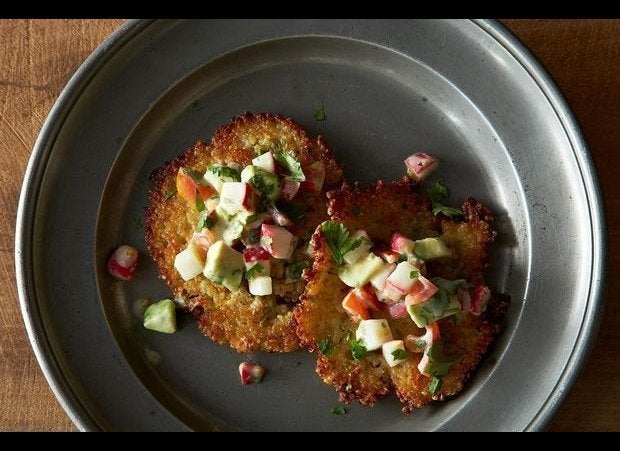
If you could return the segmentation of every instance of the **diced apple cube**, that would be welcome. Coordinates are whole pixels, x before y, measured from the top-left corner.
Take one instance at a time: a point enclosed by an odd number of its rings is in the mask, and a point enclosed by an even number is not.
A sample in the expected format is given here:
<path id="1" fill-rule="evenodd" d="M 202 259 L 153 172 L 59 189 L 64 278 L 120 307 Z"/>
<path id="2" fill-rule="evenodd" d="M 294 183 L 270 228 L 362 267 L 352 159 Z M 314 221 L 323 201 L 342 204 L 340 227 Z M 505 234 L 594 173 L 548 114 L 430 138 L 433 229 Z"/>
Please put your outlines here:
<path id="1" fill-rule="evenodd" d="M 367 253 L 372 246 L 372 243 L 369 236 L 365 230 L 359 230 L 352 234 L 352 240 L 362 239 L 361 244 L 356 248 L 348 252 L 344 255 L 344 259 L 346 263 L 351 264 L 361 257 Z"/>
<path id="2" fill-rule="evenodd" d="M 252 160 L 252 164 L 257 167 L 263 170 L 268 172 L 275 173 L 275 162 L 272 151 L 269 151 L 257 157 Z"/>
<path id="3" fill-rule="evenodd" d="M 310 165 L 304 172 L 306 179 L 305 181 L 301 183 L 301 189 L 306 192 L 319 193 L 322 189 L 324 183 L 325 177 L 325 167 L 323 163 L 318 161 Z"/>
<path id="4" fill-rule="evenodd" d="M 386 319 L 369 319 L 367 320 L 362 320 L 359 325 L 356 331 L 356 339 L 361 340 L 368 351 L 373 351 L 381 348 L 384 343 L 392 340 L 392 332 Z"/>
<path id="5" fill-rule="evenodd" d="M 261 224 L 261 244 L 274 258 L 283 259 L 290 258 L 291 250 L 294 236 L 287 230 L 281 226 L 265 224 Z"/>
<path id="6" fill-rule="evenodd" d="M 393 233 L 391 240 L 391 249 L 395 252 L 399 254 L 411 255 L 413 252 L 415 244 L 414 241 L 404 236 L 399 233 Z"/>
<path id="7" fill-rule="evenodd" d="M 203 271 L 205 263 L 203 251 L 194 245 L 190 244 L 187 248 L 179 253 L 175 256 L 174 265 L 175 268 L 179 273 L 185 282 L 197 276 Z"/>
<path id="8" fill-rule="evenodd" d="M 416 153 L 410 156 L 404 161 L 407 168 L 407 173 L 410 178 L 419 182 L 421 181 L 433 172 L 438 167 L 438 160 L 434 157 L 428 154 L 420 152 L 422 153 Z"/>
<path id="9" fill-rule="evenodd" d="M 406 359 L 407 352 L 406 352 L 403 340 L 392 340 L 387 342 L 382 345 L 382 350 L 384 358 L 390 367 L 394 367 L 404 362 Z"/>
<path id="10" fill-rule="evenodd" d="M 390 264 L 386 262 L 381 269 L 371 278 L 370 283 L 375 289 L 380 291 L 384 290 L 388 276 L 393 272 L 396 267 L 395 263 Z"/>
<path id="11" fill-rule="evenodd" d="M 401 292 L 392 286 L 386 283 L 383 290 L 375 290 L 379 300 L 386 303 L 391 303 L 400 301 L 403 296 Z"/>
<path id="12" fill-rule="evenodd" d="M 264 296 L 272 294 L 272 281 L 271 277 L 260 275 L 252 278 L 248 280 L 248 286 L 250 294 L 258 296 Z"/>
<path id="13" fill-rule="evenodd" d="M 377 271 L 381 269 L 383 265 L 383 261 L 378 257 L 371 253 L 367 253 L 366 256 L 359 258 L 352 264 L 348 264 L 340 267 L 338 274 L 341 280 L 347 285 L 351 287 L 361 287 L 367 284 Z"/>
<path id="14" fill-rule="evenodd" d="M 253 212 L 253 190 L 249 184 L 242 182 L 226 182 L 222 184 L 220 196 L 220 207 L 224 209 L 229 215 L 233 215 L 243 211 L 246 212 Z"/>
<path id="15" fill-rule="evenodd" d="M 401 293 L 403 295 L 407 294 L 414 286 L 419 275 L 420 275 L 419 270 L 408 262 L 405 261 L 398 264 L 393 272 L 388 277 L 386 280 L 386 284 L 391 286 Z"/>

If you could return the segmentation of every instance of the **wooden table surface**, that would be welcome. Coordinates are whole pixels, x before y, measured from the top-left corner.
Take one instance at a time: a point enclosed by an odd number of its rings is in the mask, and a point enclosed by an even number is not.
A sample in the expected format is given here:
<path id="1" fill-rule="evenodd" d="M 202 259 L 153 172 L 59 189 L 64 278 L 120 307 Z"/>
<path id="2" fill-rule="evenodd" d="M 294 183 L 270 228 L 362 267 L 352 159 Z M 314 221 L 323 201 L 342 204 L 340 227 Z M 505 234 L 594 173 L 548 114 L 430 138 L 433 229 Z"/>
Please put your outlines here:
<path id="1" fill-rule="evenodd" d="M 27 339 L 20 312 L 15 282 L 14 259 L 14 234 L 16 211 L 24 171 L 36 137 L 49 110 L 66 82 L 91 51 L 123 21 L 117 20 L 0 20 L 1 49 L 0 56 L 0 288 L 0 430 L 59 431 L 76 429 L 55 399 L 42 374 Z M 616 277 L 620 260 L 620 186 L 617 172 L 620 168 L 620 20 L 505 20 L 505 24 L 519 36 L 548 69 L 564 93 L 583 129 L 598 169 L 605 199 L 609 232 L 608 286 L 605 311 L 598 340 L 587 366 L 566 402 L 551 425 L 551 430 L 620 430 L 620 282 Z"/>

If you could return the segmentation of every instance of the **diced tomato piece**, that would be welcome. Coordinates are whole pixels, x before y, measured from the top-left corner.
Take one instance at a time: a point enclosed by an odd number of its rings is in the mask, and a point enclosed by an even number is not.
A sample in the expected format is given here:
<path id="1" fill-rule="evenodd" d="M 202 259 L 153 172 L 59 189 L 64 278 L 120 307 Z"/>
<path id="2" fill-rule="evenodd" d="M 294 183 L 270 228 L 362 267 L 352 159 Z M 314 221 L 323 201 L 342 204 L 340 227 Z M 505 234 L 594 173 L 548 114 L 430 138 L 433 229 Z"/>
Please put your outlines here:
<path id="1" fill-rule="evenodd" d="M 347 313 L 355 320 L 365 320 L 370 319 L 370 315 L 367 307 L 363 299 L 359 294 L 357 289 L 351 289 L 347 294 L 342 302 L 342 306 Z"/>
<path id="2" fill-rule="evenodd" d="M 356 289 L 357 294 L 365 305 L 371 310 L 377 311 L 381 311 L 384 305 L 378 300 L 376 295 L 370 284 L 368 284 L 363 287 Z"/>
<path id="3" fill-rule="evenodd" d="M 414 305 L 419 304 L 428 300 L 437 293 L 438 289 L 431 281 L 420 275 L 416 280 L 414 286 L 409 292 L 405 299 L 407 305 Z"/>
<path id="4" fill-rule="evenodd" d="M 196 191 L 198 191 L 203 201 L 205 201 L 211 197 L 214 193 L 211 187 L 205 183 L 201 182 L 202 177 L 200 174 L 196 173 L 190 169 L 181 167 L 178 172 L 176 179 L 176 186 L 178 195 L 192 204 L 195 204 L 196 200 Z"/>

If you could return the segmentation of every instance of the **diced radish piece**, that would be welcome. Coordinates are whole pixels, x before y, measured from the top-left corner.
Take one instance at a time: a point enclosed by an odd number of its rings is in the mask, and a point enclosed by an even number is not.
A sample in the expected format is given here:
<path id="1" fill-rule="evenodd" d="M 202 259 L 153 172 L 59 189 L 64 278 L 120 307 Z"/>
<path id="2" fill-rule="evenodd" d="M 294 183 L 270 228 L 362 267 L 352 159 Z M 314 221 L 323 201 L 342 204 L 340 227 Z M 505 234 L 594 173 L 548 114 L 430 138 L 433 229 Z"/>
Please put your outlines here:
<path id="1" fill-rule="evenodd" d="M 410 255 L 407 260 L 407 261 L 419 270 L 422 275 L 426 275 L 426 265 L 424 261 L 414 256 Z"/>
<path id="2" fill-rule="evenodd" d="M 260 276 L 254 277 L 248 280 L 248 287 L 250 294 L 258 296 L 264 296 L 273 294 L 272 285 L 272 280 L 270 276 Z"/>
<path id="3" fill-rule="evenodd" d="M 224 209 L 228 214 L 233 215 L 241 211 L 252 212 L 254 203 L 253 199 L 254 195 L 254 192 L 249 184 L 242 182 L 223 182 L 220 195 L 220 207 Z"/>
<path id="4" fill-rule="evenodd" d="M 366 285 L 362 287 L 355 290 L 362 301 L 369 309 L 375 311 L 379 311 L 383 309 L 384 305 L 380 302 L 378 300 L 375 294 L 370 285 Z"/>
<path id="5" fill-rule="evenodd" d="M 365 320 L 370 318 L 368 308 L 358 293 L 356 289 L 351 289 L 347 294 L 343 300 L 342 305 L 343 309 L 350 315 L 352 319 L 357 321 L 361 320 Z"/>
<path id="6" fill-rule="evenodd" d="M 372 245 L 370 238 L 366 231 L 362 230 L 359 230 L 353 233 L 351 238 L 354 240 L 362 239 L 361 244 L 356 248 L 348 252 L 344 256 L 345 263 L 352 264 L 361 257 L 368 253 Z"/>
<path id="7" fill-rule="evenodd" d="M 399 301 L 401 302 L 395 302 L 387 305 L 389 314 L 390 314 L 391 318 L 396 319 L 398 319 L 406 315 L 407 313 L 406 305 L 404 301 Z"/>
<path id="8" fill-rule="evenodd" d="M 386 283 L 383 290 L 376 290 L 376 293 L 379 300 L 386 303 L 391 303 L 400 301 L 403 296 L 400 291 L 393 287 L 393 286 Z"/>
<path id="9" fill-rule="evenodd" d="M 395 263 L 399 262 L 401 255 L 396 252 L 390 249 L 384 248 L 380 248 L 375 251 L 375 252 L 388 263 Z"/>
<path id="10" fill-rule="evenodd" d="M 242 362 L 239 366 L 239 371 L 241 379 L 242 384 L 245 385 L 256 383 L 257 384 L 262 382 L 266 369 L 259 365 L 249 362 Z"/>
<path id="11" fill-rule="evenodd" d="M 438 165 L 438 160 L 434 157 L 425 153 L 416 153 L 406 158 L 405 163 L 407 170 L 408 176 L 417 181 L 421 181 L 434 171 Z"/>
<path id="12" fill-rule="evenodd" d="M 391 247 L 392 251 L 402 255 L 402 254 L 409 255 L 413 254 L 413 250 L 415 245 L 414 241 L 398 233 L 393 233 L 391 240 Z"/>
<path id="13" fill-rule="evenodd" d="M 116 249 L 110 257 L 107 263 L 107 270 L 111 275 L 117 279 L 127 281 L 132 279 L 135 274 L 138 261 L 138 256 L 139 254 L 137 249 L 128 245 L 122 245 Z"/>
<path id="14" fill-rule="evenodd" d="M 184 250 L 179 253 L 175 256 L 174 265 L 175 268 L 179 273 L 185 282 L 195 277 L 203 271 L 205 263 L 205 257 L 206 255 L 203 250 L 195 246 L 191 244 Z"/>
<path id="15" fill-rule="evenodd" d="M 377 272 L 382 269 L 383 261 L 378 257 L 371 253 L 367 253 L 366 255 L 356 260 L 354 263 L 341 266 L 338 271 L 339 278 L 347 285 L 351 287 L 361 287 L 367 284 L 374 275 Z"/>
<path id="16" fill-rule="evenodd" d="M 406 261 L 398 264 L 393 272 L 388 277 L 386 280 L 386 284 L 391 286 L 401 293 L 403 295 L 407 294 L 416 284 L 417 279 L 420 274 L 418 269 Z"/>
<path id="17" fill-rule="evenodd" d="M 430 359 L 426 353 L 424 353 L 417 367 L 419 372 L 424 375 L 429 377 L 432 375 L 427 372 L 427 371 L 430 365 Z"/>
<path id="18" fill-rule="evenodd" d="M 386 263 L 381 270 L 376 273 L 370 280 L 371 285 L 378 291 L 384 290 L 388 276 L 393 272 L 396 267 L 396 263 L 388 264 Z"/>
<path id="19" fill-rule="evenodd" d="M 461 305 L 461 310 L 464 312 L 471 312 L 471 297 L 468 285 L 464 283 L 458 288 L 457 295 L 458 299 Z"/>
<path id="20" fill-rule="evenodd" d="M 196 191 L 198 191 L 203 202 L 205 202 L 213 195 L 214 191 L 203 179 L 201 174 L 197 173 L 190 169 L 181 167 L 177 172 L 176 183 L 177 192 L 179 196 L 191 203 L 193 206 L 196 202 Z"/>
<path id="21" fill-rule="evenodd" d="M 439 327 L 437 322 L 433 322 L 425 327 L 426 330 L 424 335 L 418 336 L 411 334 L 406 337 L 407 349 L 413 352 L 424 352 L 430 348 L 434 343 L 440 340 L 441 336 Z"/>
<path id="22" fill-rule="evenodd" d="M 288 218 L 288 216 L 283 213 L 276 208 L 269 208 L 269 212 L 275 223 L 280 226 L 287 227 L 293 225 L 293 221 Z"/>
<path id="23" fill-rule="evenodd" d="M 414 286 L 410 290 L 405 299 L 407 305 L 414 305 L 422 303 L 426 301 L 436 294 L 438 290 L 438 287 L 434 285 L 431 281 L 420 275 L 415 281 Z"/>
<path id="24" fill-rule="evenodd" d="M 381 348 L 383 344 L 393 339 L 391 331 L 387 320 L 383 319 L 370 319 L 361 321 L 356 331 L 356 339 L 361 340 L 368 351 L 373 351 Z"/>
<path id="25" fill-rule="evenodd" d="M 298 181 L 292 180 L 289 178 L 285 178 L 282 182 L 281 189 L 281 194 L 280 192 L 281 197 L 287 200 L 292 200 L 295 196 L 299 190 L 301 184 Z"/>
<path id="26" fill-rule="evenodd" d="M 491 292 L 488 286 L 482 285 L 477 285 L 473 290 L 471 297 L 471 313 L 478 316 L 486 310 L 489 301 L 491 297 Z"/>
<path id="27" fill-rule="evenodd" d="M 267 219 L 271 220 L 271 218 L 268 214 L 264 213 L 259 213 L 261 214 L 252 215 L 249 217 L 253 220 L 252 221 L 246 224 L 246 228 L 251 229 L 255 229 L 261 226 L 262 223 L 266 222 Z"/>
<path id="28" fill-rule="evenodd" d="M 319 193 L 322 189 L 325 178 L 325 167 L 323 163 L 318 161 L 310 165 L 304 172 L 306 179 L 305 181 L 301 183 L 301 189 L 306 192 Z"/>
<path id="29" fill-rule="evenodd" d="M 268 251 L 261 247 L 256 246 L 254 247 L 249 247 L 243 250 L 243 258 L 245 263 L 254 263 L 258 262 L 269 261 L 270 255 Z"/>
<path id="30" fill-rule="evenodd" d="M 280 226 L 275 225 L 261 224 L 261 244 L 274 258 L 285 259 L 290 257 L 294 236 L 287 230 Z"/>
<path id="31" fill-rule="evenodd" d="M 257 167 L 263 170 L 271 173 L 275 173 L 275 161 L 273 157 L 273 152 L 269 151 L 257 157 L 252 160 L 252 164 Z"/>
<path id="32" fill-rule="evenodd" d="M 387 342 L 382 345 L 382 352 L 385 360 L 390 367 L 394 367 L 402 363 L 406 360 L 407 353 L 406 353 L 404 344 L 403 340 L 393 340 L 388 342 Z M 403 357 L 405 358 L 398 358 Z"/>

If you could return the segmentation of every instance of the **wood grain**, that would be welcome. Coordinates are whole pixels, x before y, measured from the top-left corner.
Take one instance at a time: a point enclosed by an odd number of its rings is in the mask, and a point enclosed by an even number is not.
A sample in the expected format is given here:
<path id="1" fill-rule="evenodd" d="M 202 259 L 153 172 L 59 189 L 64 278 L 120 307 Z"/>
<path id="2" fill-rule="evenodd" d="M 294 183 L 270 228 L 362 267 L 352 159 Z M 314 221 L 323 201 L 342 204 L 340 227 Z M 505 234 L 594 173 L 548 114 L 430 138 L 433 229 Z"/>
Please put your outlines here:
<path id="1" fill-rule="evenodd" d="M 0 241 L 0 353 L 0 431 L 13 430 L 55 431 L 76 430 L 57 402 L 42 375 L 29 344 L 20 314 L 16 289 L 13 257 L 15 216 L 24 171 L 37 134 L 48 112 L 63 86 L 89 53 L 123 21 L 117 20 L 0 20 L 0 35 L 4 38 L 0 51 Z M 605 197 L 609 230 L 609 270 L 606 308 L 599 337 L 591 358 L 570 396 L 551 425 L 551 430 L 620 430 L 620 282 L 617 278 L 620 261 L 620 190 L 615 172 L 620 168 L 619 128 L 620 118 L 620 20 L 505 20 L 505 24 L 519 36 L 548 69 L 562 90 L 580 122 L 597 165 Z"/>

